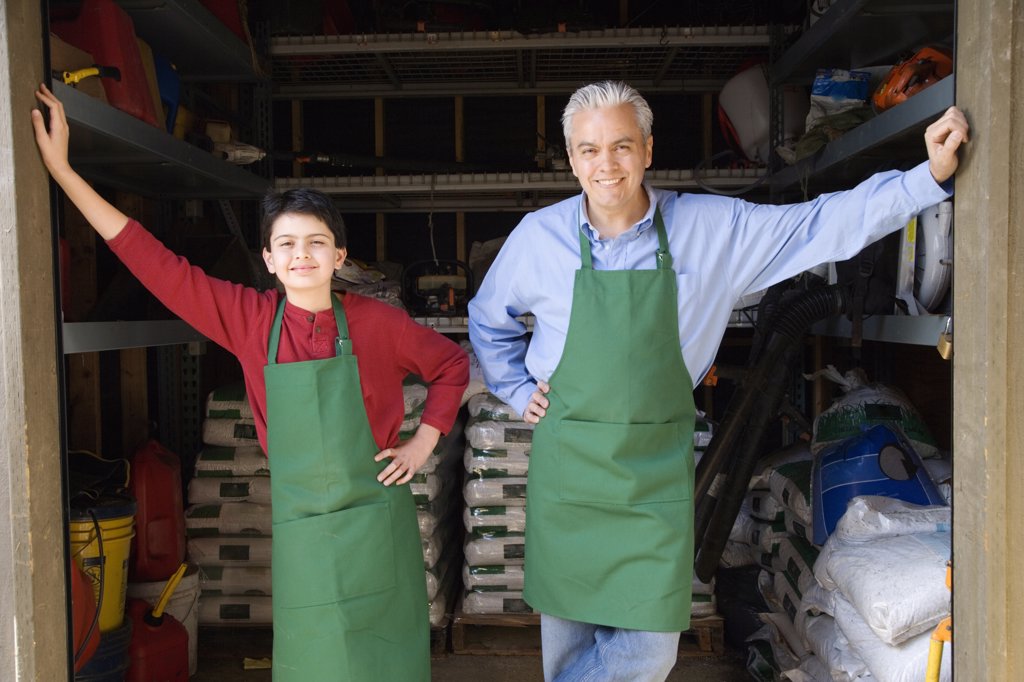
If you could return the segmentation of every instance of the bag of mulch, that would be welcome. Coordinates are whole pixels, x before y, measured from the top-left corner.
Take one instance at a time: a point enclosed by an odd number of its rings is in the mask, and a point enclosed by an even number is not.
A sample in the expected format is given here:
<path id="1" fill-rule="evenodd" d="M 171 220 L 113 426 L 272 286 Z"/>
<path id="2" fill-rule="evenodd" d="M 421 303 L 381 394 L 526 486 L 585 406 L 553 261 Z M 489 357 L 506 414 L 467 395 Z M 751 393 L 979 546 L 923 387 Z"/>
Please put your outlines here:
<path id="1" fill-rule="evenodd" d="M 259 447 L 254 418 L 229 419 L 225 418 L 208 418 L 203 421 L 202 432 L 202 439 L 204 444 L 208 445 L 236 447 L 243 446 L 252 446 Z"/>
<path id="2" fill-rule="evenodd" d="M 774 497 L 770 490 L 752 490 L 747 493 L 750 500 L 750 515 L 759 520 L 769 522 L 774 522 L 783 519 L 785 510 L 785 505 Z"/>
<path id="3" fill-rule="evenodd" d="M 794 513 L 799 520 L 809 526 L 812 522 L 811 503 L 811 480 L 813 464 L 810 460 L 782 464 L 769 472 L 769 484 L 773 497 Z"/>
<path id="4" fill-rule="evenodd" d="M 815 564 L 814 572 L 818 582 L 827 589 L 836 589 L 848 600 L 879 639 L 890 645 L 897 645 L 921 633 L 928 632 L 950 613 L 950 593 L 945 583 L 946 565 L 950 557 L 951 532 L 937 532 L 875 538 L 864 542 L 844 543 L 831 536 Z"/>
<path id="5" fill-rule="evenodd" d="M 217 478 L 211 477 L 194 477 L 188 484 L 188 503 L 193 504 L 235 502 L 249 502 L 266 505 L 271 504 L 271 497 L 270 478 L 265 476 Z"/>
<path id="6" fill-rule="evenodd" d="M 199 569 L 199 579 L 203 597 L 213 594 L 220 595 L 243 595 L 248 594 L 268 596 L 272 594 L 271 566 L 223 566 L 201 565 Z"/>
<path id="7" fill-rule="evenodd" d="M 468 506 L 474 507 L 525 504 L 527 477 L 503 477 L 501 478 L 479 478 L 466 481 L 464 488 L 464 498 Z"/>
<path id="8" fill-rule="evenodd" d="M 529 453 L 518 450 L 481 450 L 470 446 L 465 449 L 464 462 L 465 470 L 476 477 L 481 478 L 512 477 L 526 477 L 529 467 Z"/>
<path id="9" fill-rule="evenodd" d="M 233 419 L 253 419 L 254 415 L 246 393 L 244 383 L 238 382 L 215 389 L 208 394 L 205 415 L 208 418 Z"/>
<path id="10" fill-rule="evenodd" d="M 515 422 L 492 420 L 473 420 L 466 426 L 466 436 L 469 443 L 472 447 L 481 450 L 498 450 L 513 451 L 528 454 L 531 450 L 534 425 L 519 421 Z"/>
<path id="11" fill-rule="evenodd" d="M 889 644 L 881 640 L 856 610 L 841 594 L 836 597 L 835 622 L 848 641 L 851 649 L 863 660 L 873 677 L 880 682 L 918 682 L 925 678 L 931 643 L 931 631 L 923 632 L 896 645 Z M 952 671 L 952 643 L 947 642 L 943 647 L 939 682 L 951 682 L 953 678 Z"/>
<path id="12" fill-rule="evenodd" d="M 188 507 L 184 513 L 186 532 L 189 537 L 196 537 L 222 535 L 243 535 L 268 536 L 272 534 L 272 510 L 270 505 L 257 504 L 246 502 L 230 502 L 232 503 L 195 504 Z"/>
<path id="13" fill-rule="evenodd" d="M 270 472 L 268 459 L 259 445 L 253 446 L 230 447 L 206 445 L 198 454 L 195 465 L 195 476 L 208 477 L 257 476 L 269 476 Z"/>
<path id="14" fill-rule="evenodd" d="M 511 533 L 504 536 L 495 536 L 484 538 L 471 538 L 466 542 L 464 550 L 466 563 L 471 566 L 523 565 L 525 554 L 525 535 Z"/>
<path id="15" fill-rule="evenodd" d="M 937 455 L 936 441 L 922 417 L 902 392 L 897 388 L 869 382 L 862 369 L 853 369 L 843 375 L 831 364 L 826 369 L 804 377 L 811 380 L 820 376 L 838 383 L 844 394 L 814 420 L 811 450 L 816 454 L 829 446 L 858 435 L 871 426 L 882 425 L 894 427 L 908 438 L 916 451 L 923 459 Z"/>
<path id="16" fill-rule="evenodd" d="M 476 420 L 483 421 L 498 421 L 521 422 L 521 417 L 515 409 L 489 392 L 475 395 L 468 401 L 468 407 L 469 415 Z"/>
<path id="17" fill-rule="evenodd" d="M 518 505 L 510 506 L 495 506 L 465 507 L 463 517 L 464 525 L 467 532 L 476 537 L 514 533 L 525 533 L 525 525 L 526 515 L 525 506 Z"/>
<path id="18" fill-rule="evenodd" d="M 523 565 L 472 566 L 464 563 L 463 568 L 463 583 L 467 590 L 482 592 L 499 592 L 522 591 L 524 586 L 524 578 L 525 574 Z"/>

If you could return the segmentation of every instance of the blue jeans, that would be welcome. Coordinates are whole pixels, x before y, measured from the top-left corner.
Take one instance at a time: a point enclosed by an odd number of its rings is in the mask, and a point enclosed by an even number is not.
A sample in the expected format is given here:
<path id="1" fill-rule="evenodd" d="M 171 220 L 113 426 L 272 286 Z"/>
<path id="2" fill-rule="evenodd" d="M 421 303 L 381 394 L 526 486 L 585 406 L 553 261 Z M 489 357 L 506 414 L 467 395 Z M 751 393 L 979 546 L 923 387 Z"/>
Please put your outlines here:
<path id="1" fill-rule="evenodd" d="M 676 662 L 680 633 L 651 632 L 601 626 L 566 620 L 541 613 L 541 630 L 544 676 L 546 682 L 664 682 Z"/>

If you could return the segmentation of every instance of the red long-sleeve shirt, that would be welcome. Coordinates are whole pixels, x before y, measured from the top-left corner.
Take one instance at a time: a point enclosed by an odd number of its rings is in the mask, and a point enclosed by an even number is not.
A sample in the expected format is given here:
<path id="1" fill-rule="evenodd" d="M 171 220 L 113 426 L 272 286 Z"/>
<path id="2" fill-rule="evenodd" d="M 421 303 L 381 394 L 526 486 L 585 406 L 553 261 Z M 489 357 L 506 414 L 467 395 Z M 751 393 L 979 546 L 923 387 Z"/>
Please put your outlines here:
<path id="1" fill-rule="evenodd" d="M 263 292 L 212 277 L 168 249 L 136 221 L 130 220 L 123 231 L 106 243 L 143 285 L 174 313 L 206 337 L 228 350 L 239 359 L 261 446 L 267 451 L 266 392 L 263 369 L 267 362 L 270 329 L 282 294 L 275 290 Z M 360 295 L 345 293 L 342 299 L 359 370 L 364 403 L 375 441 L 381 449 L 396 445 L 404 411 L 402 380 L 410 373 L 417 374 L 430 384 L 421 420 L 445 433 L 451 428 L 469 378 L 469 359 L 461 347 L 446 337 L 413 321 L 404 311 Z M 333 357 L 337 326 L 331 308 L 314 314 L 286 302 L 277 361 L 283 363 Z"/>

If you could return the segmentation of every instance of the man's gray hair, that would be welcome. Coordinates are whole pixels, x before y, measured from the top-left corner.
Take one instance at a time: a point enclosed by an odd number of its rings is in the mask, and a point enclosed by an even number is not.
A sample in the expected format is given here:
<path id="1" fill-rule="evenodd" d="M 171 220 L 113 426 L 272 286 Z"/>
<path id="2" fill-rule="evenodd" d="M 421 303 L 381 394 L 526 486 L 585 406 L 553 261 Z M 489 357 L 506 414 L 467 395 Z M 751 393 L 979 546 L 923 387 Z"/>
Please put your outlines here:
<path id="1" fill-rule="evenodd" d="M 623 82 L 615 81 L 603 81 L 582 87 L 573 93 L 562 114 L 563 133 L 565 138 L 566 148 L 571 155 L 571 132 L 573 118 L 578 112 L 627 104 L 633 107 L 637 123 L 645 142 L 651 135 L 653 120 L 653 114 L 647 102 L 637 90 Z"/>

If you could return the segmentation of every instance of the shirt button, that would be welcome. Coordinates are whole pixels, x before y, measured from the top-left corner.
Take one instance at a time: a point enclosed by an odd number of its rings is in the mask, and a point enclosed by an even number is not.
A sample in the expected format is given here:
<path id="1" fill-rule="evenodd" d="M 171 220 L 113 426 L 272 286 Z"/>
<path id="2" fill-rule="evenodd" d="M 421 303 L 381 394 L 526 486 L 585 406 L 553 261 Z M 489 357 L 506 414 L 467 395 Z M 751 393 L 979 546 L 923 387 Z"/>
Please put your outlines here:
<path id="1" fill-rule="evenodd" d="M 306 321 L 311 323 L 313 322 L 315 318 L 313 315 L 309 315 L 306 319 L 308 320 Z"/>
<path id="2" fill-rule="evenodd" d="M 321 334 L 321 328 L 322 327 L 319 326 L 315 327 L 315 332 L 319 334 L 320 332 Z"/>

